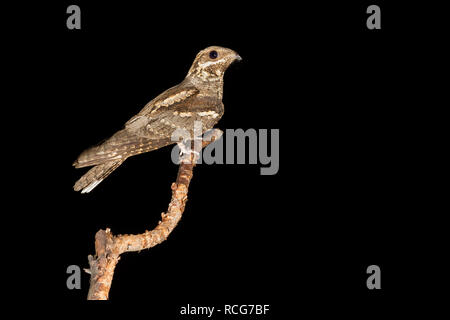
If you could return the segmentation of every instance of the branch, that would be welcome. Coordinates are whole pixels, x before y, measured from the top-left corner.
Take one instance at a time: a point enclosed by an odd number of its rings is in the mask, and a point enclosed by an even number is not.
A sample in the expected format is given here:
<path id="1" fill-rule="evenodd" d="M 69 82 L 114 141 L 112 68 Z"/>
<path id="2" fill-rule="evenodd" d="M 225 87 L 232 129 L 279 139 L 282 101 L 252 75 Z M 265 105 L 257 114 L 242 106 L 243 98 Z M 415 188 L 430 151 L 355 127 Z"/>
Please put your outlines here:
<path id="1" fill-rule="evenodd" d="M 190 158 L 181 160 L 176 181 L 171 187 L 172 191 L 172 197 L 168 207 L 167 213 L 162 213 L 162 218 L 157 227 L 152 230 L 136 235 L 120 235 L 114 236 L 109 229 L 97 231 L 95 238 L 95 247 L 96 253 L 95 257 L 88 255 L 90 269 L 85 271 L 91 274 L 90 285 L 88 296 L 88 300 L 107 300 L 109 293 L 116 265 L 120 259 L 120 255 L 125 252 L 138 251 L 150 248 L 166 240 L 181 218 L 185 208 L 188 194 L 188 188 L 193 175 L 193 169 L 198 159 L 198 154 L 191 153 Z M 222 136 L 222 131 L 218 129 L 214 129 L 205 133 L 202 142 L 202 149 Z"/>

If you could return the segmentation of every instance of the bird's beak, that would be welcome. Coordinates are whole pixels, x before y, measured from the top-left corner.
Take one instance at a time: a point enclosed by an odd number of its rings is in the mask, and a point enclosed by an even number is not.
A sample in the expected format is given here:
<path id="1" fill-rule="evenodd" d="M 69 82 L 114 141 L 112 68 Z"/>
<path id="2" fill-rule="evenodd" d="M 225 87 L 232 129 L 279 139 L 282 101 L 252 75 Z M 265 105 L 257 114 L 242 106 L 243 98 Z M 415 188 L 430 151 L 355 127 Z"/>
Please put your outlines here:
<path id="1" fill-rule="evenodd" d="M 242 57 L 238 54 L 236 52 L 235 56 L 235 60 L 237 61 L 241 61 L 242 59 Z"/>

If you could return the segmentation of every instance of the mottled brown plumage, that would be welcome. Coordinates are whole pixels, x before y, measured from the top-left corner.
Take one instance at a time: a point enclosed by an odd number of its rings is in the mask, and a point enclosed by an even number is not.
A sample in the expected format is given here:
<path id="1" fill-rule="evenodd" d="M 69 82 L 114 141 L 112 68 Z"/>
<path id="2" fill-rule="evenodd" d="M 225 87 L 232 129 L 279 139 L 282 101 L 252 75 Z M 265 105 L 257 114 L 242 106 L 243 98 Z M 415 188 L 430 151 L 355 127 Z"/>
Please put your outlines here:
<path id="1" fill-rule="evenodd" d="M 222 101 L 223 89 L 223 74 L 233 61 L 242 59 L 237 53 L 227 48 L 213 46 L 200 51 L 197 55 L 186 77 L 180 84 L 167 90 L 148 103 L 140 112 L 126 123 L 123 129 L 119 131 L 100 145 L 91 148 L 83 152 L 73 164 L 77 168 L 95 166 L 90 170 L 75 183 L 74 187 L 75 191 L 89 192 L 125 161 L 128 157 L 147 152 L 175 143 L 171 138 L 173 132 L 177 129 L 183 129 L 189 131 L 193 137 L 194 121 L 202 121 L 202 133 L 212 128 L 219 121 L 223 114 L 224 108 Z"/>

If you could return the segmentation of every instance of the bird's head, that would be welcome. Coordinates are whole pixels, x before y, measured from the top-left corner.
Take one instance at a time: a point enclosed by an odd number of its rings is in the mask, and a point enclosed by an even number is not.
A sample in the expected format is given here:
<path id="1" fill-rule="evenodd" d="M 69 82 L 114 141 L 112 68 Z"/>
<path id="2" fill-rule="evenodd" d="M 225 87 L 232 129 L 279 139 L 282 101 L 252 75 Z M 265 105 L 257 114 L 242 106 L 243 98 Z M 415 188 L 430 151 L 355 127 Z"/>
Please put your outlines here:
<path id="1" fill-rule="evenodd" d="M 224 73 L 231 63 L 242 60 L 242 58 L 234 51 L 230 49 L 222 47 L 216 46 L 211 46 L 199 52 L 196 57 L 188 73 L 188 77 L 199 77 L 205 80 L 215 79 L 222 78 Z"/>

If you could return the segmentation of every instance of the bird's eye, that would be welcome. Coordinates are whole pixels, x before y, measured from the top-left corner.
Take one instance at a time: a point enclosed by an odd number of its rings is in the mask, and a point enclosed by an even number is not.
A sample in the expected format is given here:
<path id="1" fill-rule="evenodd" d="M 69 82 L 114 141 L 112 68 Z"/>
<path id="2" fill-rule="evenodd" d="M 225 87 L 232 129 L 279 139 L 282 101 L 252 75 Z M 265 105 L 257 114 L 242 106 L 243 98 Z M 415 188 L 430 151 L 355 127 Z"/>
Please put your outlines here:
<path id="1" fill-rule="evenodd" d="M 214 50 L 210 52 L 209 55 L 211 59 L 215 59 L 219 56 L 218 55 L 217 51 Z"/>

